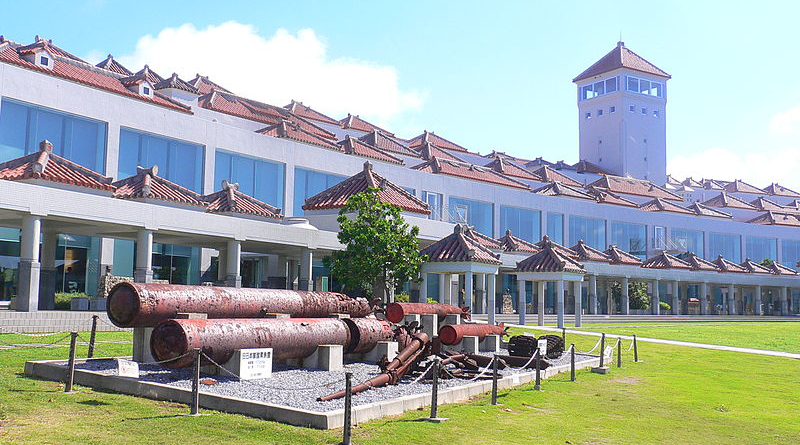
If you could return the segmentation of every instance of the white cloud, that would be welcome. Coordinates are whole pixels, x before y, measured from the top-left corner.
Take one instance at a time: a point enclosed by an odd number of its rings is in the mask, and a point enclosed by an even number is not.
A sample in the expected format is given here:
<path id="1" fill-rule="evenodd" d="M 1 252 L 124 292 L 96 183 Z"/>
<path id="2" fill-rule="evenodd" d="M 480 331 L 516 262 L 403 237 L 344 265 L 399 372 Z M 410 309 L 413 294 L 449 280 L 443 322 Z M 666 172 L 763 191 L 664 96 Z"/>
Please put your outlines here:
<path id="1" fill-rule="evenodd" d="M 774 115 L 771 120 L 769 129 L 771 133 L 793 133 L 795 132 L 800 133 L 800 103 L 792 108 Z"/>
<path id="2" fill-rule="evenodd" d="M 117 58 L 130 69 L 136 71 L 146 64 L 164 77 L 176 72 L 187 81 L 198 73 L 209 76 L 214 81 L 240 95 L 276 105 L 284 105 L 294 98 L 334 118 L 344 117 L 348 112 L 359 115 L 379 125 L 392 125 L 403 113 L 421 108 L 426 96 L 424 92 L 399 87 L 398 73 L 393 67 L 351 58 L 332 58 L 327 55 L 326 43 L 311 29 L 303 29 L 294 34 L 279 28 L 274 35 L 267 37 L 260 35 L 254 26 L 231 21 L 198 30 L 193 24 L 185 24 L 175 28 L 165 28 L 155 36 L 147 35 L 140 38 L 133 53 Z"/>
<path id="3" fill-rule="evenodd" d="M 765 187 L 775 182 L 795 190 L 800 190 L 800 179 L 796 176 L 800 168 L 800 149 L 795 148 L 767 149 L 752 148 L 747 154 L 737 153 L 727 149 L 717 147 L 681 156 L 672 157 L 668 163 L 668 173 L 679 179 L 691 176 L 696 179 L 709 178 L 724 180 L 740 179 L 757 187 Z"/>

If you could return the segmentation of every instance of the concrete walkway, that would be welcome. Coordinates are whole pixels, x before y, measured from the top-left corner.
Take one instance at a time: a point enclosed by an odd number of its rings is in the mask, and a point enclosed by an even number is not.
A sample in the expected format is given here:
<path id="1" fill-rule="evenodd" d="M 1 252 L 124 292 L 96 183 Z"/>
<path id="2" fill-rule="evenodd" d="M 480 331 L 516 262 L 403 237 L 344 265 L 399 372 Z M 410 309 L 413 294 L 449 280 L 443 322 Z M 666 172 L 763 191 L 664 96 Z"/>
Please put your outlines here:
<path id="1" fill-rule="evenodd" d="M 688 347 L 753 354 L 781 357 L 787 358 L 800 359 L 800 354 L 780 351 L 758 349 L 699 343 L 671 340 L 642 337 L 637 336 L 637 342 L 646 342 Z M 562 329 L 553 327 L 510 324 L 506 323 L 505 326 L 525 329 L 540 330 L 562 333 Z M 570 329 L 566 329 L 566 333 L 599 337 L 601 337 L 602 333 Z M 633 336 L 606 333 L 606 338 L 619 338 L 625 340 L 632 340 Z"/>
<path id="2" fill-rule="evenodd" d="M 727 315 L 597 315 L 583 314 L 582 323 L 629 323 L 633 322 L 646 323 L 672 323 L 683 322 L 687 323 L 732 322 L 800 322 L 800 316 L 796 315 L 782 316 Z M 519 323 L 519 316 L 515 314 L 496 314 L 496 322 Z M 544 317 L 545 323 L 556 323 L 556 315 L 547 313 Z M 537 314 L 528 313 L 526 317 L 526 323 L 537 323 Z M 566 314 L 564 318 L 565 323 L 574 324 L 574 314 Z M 476 314 L 472 316 L 477 320 L 485 321 L 488 317 L 484 314 Z"/>

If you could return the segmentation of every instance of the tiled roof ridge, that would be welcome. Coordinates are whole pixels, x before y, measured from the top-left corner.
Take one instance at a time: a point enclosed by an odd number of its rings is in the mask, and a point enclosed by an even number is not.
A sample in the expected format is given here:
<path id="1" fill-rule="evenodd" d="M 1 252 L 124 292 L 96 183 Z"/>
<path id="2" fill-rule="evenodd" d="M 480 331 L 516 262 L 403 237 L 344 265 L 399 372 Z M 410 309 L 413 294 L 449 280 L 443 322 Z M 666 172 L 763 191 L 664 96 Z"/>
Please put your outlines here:
<path id="1" fill-rule="evenodd" d="M 474 229 L 473 227 L 466 225 L 463 231 L 464 234 L 473 238 L 478 242 L 485 247 L 497 249 L 502 249 L 502 245 L 500 241 L 488 235 L 482 233 Z"/>
<path id="2" fill-rule="evenodd" d="M 499 185 L 530 190 L 529 185 L 503 174 L 482 166 L 478 166 L 470 163 L 450 160 L 434 157 L 430 160 L 411 167 L 411 169 L 418 170 L 424 170 L 427 166 L 431 168 L 432 173 L 439 174 L 446 174 L 457 177 L 482 182 L 490 182 Z M 485 173 L 491 176 L 495 177 L 507 182 L 501 182 L 455 174 L 444 172 L 443 164 L 448 164 L 453 167 L 481 173 Z"/>
<path id="3" fill-rule="evenodd" d="M 404 164 L 403 160 L 382 149 L 379 147 L 368 144 L 367 143 L 349 135 L 346 135 L 345 139 L 338 144 L 344 149 L 345 153 L 360 156 L 367 157 L 381 161 L 399 164 Z M 355 145 L 359 145 L 373 151 L 379 153 L 376 155 L 365 153 L 360 153 L 356 151 Z"/>
<path id="4" fill-rule="evenodd" d="M 213 213 L 220 212 L 230 212 L 267 217 L 275 219 L 282 219 L 281 209 L 266 203 L 248 194 L 239 191 L 239 184 L 230 182 L 223 180 L 221 190 L 205 195 L 201 195 L 201 200 L 205 201 L 208 205 L 207 212 Z"/>
<path id="5" fill-rule="evenodd" d="M 274 131 L 275 137 L 289 139 L 301 143 L 319 146 L 325 148 L 332 149 L 338 151 L 342 151 L 341 147 L 335 143 L 312 132 L 307 131 L 301 127 L 299 123 L 290 121 L 281 117 L 277 123 L 268 126 L 256 131 L 256 132 L 270 137 Z M 305 139 L 297 137 L 292 134 L 293 131 L 298 132 L 307 137 Z"/>
<path id="6" fill-rule="evenodd" d="M 601 175 L 612 174 L 608 171 L 599 166 L 585 159 L 581 159 L 575 164 L 573 166 L 578 173 L 593 173 Z"/>
<path id="7" fill-rule="evenodd" d="M 548 240 L 544 242 L 540 251 L 517 263 L 516 270 L 520 272 L 559 272 L 578 273 L 582 274 L 586 272 L 582 264 L 570 257 L 561 253 L 558 249 L 554 248 L 552 242 Z"/>
<path id="8" fill-rule="evenodd" d="M 206 207 L 207 203 L 201 199 L 202 197 L 200 194 L 160 176 L 158 176 L 158 166 L 154 165 L 149 168 L 137 166 L 135 175 L 121 179 L 112 184 L 117 188 L 113 196 L 120 199 L 143 198 L 147 198 L 156 199 Z M 167 193 L 161 193 L 162 186 Z"/>
<path id="9" fill-rule="evenodd" d="M 772 272 L 769 268 L 762 265 L 754 262 L 748 257 L 739 265 L 752 273 L 763 273 L 768 274 Z"/>
<path id="10" fill-rule="evenodd" d="M 426 142 L 431 142 L 438 146 L 441 148 L 464 152 L 469 152 L 468 149 L 441 136 L 432 131 L 424 130 L 422 134 L 416 136 L 410 139 L 409 140 L 409 146 L 414 147 L 424 144 Z M 434 138 L 437 138 L 444 142 L 444 144 L 437 144 L 433 141 L 430 140 Z M 415 145 L 415 141 L 419 140 L 421 142 L 417 145 Z M 446 147 L 443 145 L 450 145 L 450 147 Z"/>
<path id="11" fill-rule="evenodd" d="M 661 250 L 659 253 L 643 262 L 641 267 L 647 268 L 666 269 L 692 269 L 692 264 L 675 256 L 668 254 L 665 250 Z"/>
<path id="12" fill-rule="evenodd" d="M 616 263 L 618 264 L 641 265 L 642 263 L 641 259 L 619 248 L 616 245 L 612 244 L 603 252 L 611 258 L 612 264 Z"/>
<path id="13" fill-rule="evenodd" d="M 683 202 L 683 198 L 655 184 L 648 180 L 636 178 L 613 175 L 603 175 L 598 179 L 587 186 L 598 186 L 609 190 L 618 193 L 650 197 L 652 198 L 659 197 L 670 200 Z M 623 185 L 625 184 L 635 184 L 640 190 L 635 189 L 632 191 L 615 190 L 615 185 Z M 662 196 L 655 195 L 653 191 L 658 191 Z"/>
<path id="14" fill-rule="evenodd" d="M 582 199 L 595 200 L 595 197 L 576 187 L 569 186 L 558 181 L 554 181 L 532 191 L 534 194 L 547 195 L 550 193 L 545 193 L 552 191 L 551 195 L 560 196 L 565 196 Z"/>
<path id="15" fill-rule="evenodd" d="M 210 80 L 209 76 L 203 76 L 198 73 L 197 72 L 195 78 L 188 82 L 188 83 L 200 91 L 202 89 L 197 85 L 202 81 L 210 86 L 211 91 L 216 90 L 222 91 L 228 93 L 232 93 L 231 91 Z"/>
<path id="16" fill-rule="evenodd" d="M 611 258 L 603 252 L 596 249 L 586 244 L 583 239 L 580 239 L 575 246 L 570 247 L 571 250 L 576 252 L 579 259 L 585 261 L 589 261 L 610 262 Z"/>
<path id="17" fill-rule="evenodd" d="M 528 252 L 533 253 L 538 252 L 539 248 L 537 248 L 535 244 L 514 236 L 512 233 L 511 229 L 507 229 L 504 236 L 498 239 L 500 241 L 501 245 L 506 252 L 513 251 Z"/>
<path id="18" fill-rule="evenodd" d="M 699 202 L 695 202 L 685 208 L 692 211 L 699 216 L 719 217 L 726 218 L 732 218 L 732 215 L 728 213 L 708 206 Z M 706 214 L 711 213 L 713 214 Z"/>
<path id="19" fill-rule="evenodd" d="M 584 185 L 576 180 L 545 164 L 540 166 L 534 170 L 529 172 L 534 176 L 541 179 L 541 182 L 560 182 L 575 187 L 581 187 Z M 561 179 L 554 179 L 559 178 Z"/>
<path id="20" fill-rule="evenodd" d="M 37 48 L 43 48 L 55 56 L 60 56 L 64 58 L 85 63 L 89 63 L 82 59 L 53 44 L 52 39 L 46 39 L 42 38 L 38 35 L 36 35 L 33 43 L 26 45 L 19 44 L 19 45 L 16 49 L 21 52 L 26 52 L 29 50 Z"/>
<path id="21" fill-rule="evenodd" d="M 719 268 L 720 272 L 746 273 L 748 272 L 747 269 L 733 262 L 725 259 L 720 253 L 717 258 L 712 262 Z"/>
<path id="22" fill-rule="evenodd" d="M 800 193 L 794 191 L 778 183 L 772 183 L 763 189 L 767 193 L 772 196 L 800 197 Z"/>
<path id="23" fill-rule="evenodd" d="M 160 90 L 160 89 L 171 88 L 179 89 L 190 93 L 199 95 L 199 90 L 193 86 L 179 78 L 178 74 L 174 72 L 171 76 L 153 85 L 155 89 Z"/>
<path id="24" fill-rule="evenodd" d="M 624 42 L 618 41 L 617 46 L 573 79 L 573 82 L 577 82 L 620 68 L 625 68 L 670 79 L 670 75 L 636 53 L 624 46 Z"/>
<path id="25" fill-rule="evenodd" d="M 430 142 L 426 142 L 421 145 L 414 147 L 409 147 L 412 149 L 417 149 L 422 159 L 429 160 L 433 158 L 450 159 L 460 162 L 466 163 L 468 162 L 459 157 L 439 147 L 435 144 Z M 440 153 L 447 157 L 439 156 L 439 152 Z"/>
<path id="26" fill-rule="evenodd" d="M 689 263 L 692 267 L 692 270 L 708 270 L 719 271 L 719 267 L 714 263 L 710 261 L 704 259 L 700 257 L 693 252 L 688 251 L 681 255 L 685 261 Z"/>
<path id="27" fill-rule="evenodd" d="M 778 275 L 788 274 L 789 275 L 797 275 L 797 271 L 774 260 L 768 267 L 771 273 Z"/>
<path id="28" fill-rule="evenodd" d="M 292 99 L 288 105 L 282 107 L 293 113 L 300 115 L 305 118 L 324 122 L 336 125 L 340 122 L 306 105 L 301 101 L 297 101 Z M 309 116 L 303 116 L 294 109 L 302 106 L 301 111 L 315 116 L 319 116 L 320 120 Z"/>
<path id="29" fill-rule="evenodd" d="M 525 168 L 508 159 L 501 156 L 495 156 L 491 162 L 485 165 L 485 167 L 490 168 L 498 172 L 509 176 L 533 180 L 537 180 L 536 176 Z"/>
<path id="30" fill-rule="evenodd" d="M 367 121 L 362 118 L 358 115 L 355 115 L 348 113 L 347 117 L 342 119 L 338 121 L 341 126 L 345 129 L 354 129 L 367 132 L 372 130 L 372 129 L 376 128 L 386 134 L 394 136 L 394 133 L 382 128 Z M 364 127 L 370 130 L 362 130 L 353 125 L 354 123 L 358 124 L 359 122 Z"/>
<path id="31" fill-rule="evenodd" d="M 107 58 L 95 65 L 96 67 L 107 70 L 114 73 L 119 75 L 128 76 L 134 74 L 130 70 L 114 59 L 113 55 L 109 53 Z"/>
<path id="32" fill-rule="evenodd" d="M 646 202 L 639 205 L 639 208 L 646 211 L 652 211 L 651 208 L 654 207 L 661 211 L 665 211 L 679 213 L 684 213 L 689 214 L 694 213 L 683 207 L 679 205 L 670 202 L 662 198 L 655 198 L 651 200 Z"/>
<path id="33" fill-rule="evenodd" d="M 589 194 L 593 195 L 598 203 L 604 203 L 638 208 L 640 205 L 604 188 L 595 186 L 586 186 L 585 189 Z M 607 196 L 612 197 L 608 200 Z"/>
<path id="34" fill-rule="evenodd" d="M 736 192 L 743 193 L 758 194 L 765 193 L 765 191 L 761 189 L 743 181 L 744 180 L 736 179 L 725 186 L 725 190 L 729 192 Z M 749 189 L 753 189 L 755 191 L 746 191 Z"/>
<path id="35" fill-rule="evenodd" d="M 746 209 L 753 210 L 756 208 L 749 203 L 730 194 L 726 190 L 721 190 L 719 195 L 711 198 L 702 203 L 703 205 L 710 206 L 715 206 L 709 203 L 713 202 L 720 201 L 721 205 L 718 206 L 723 207 L 742 208 Z M 735 203 L 739 205 L 738 207 L 730 204 L 731 202 Z"/>
<path id="36" fill-rule="evenodd" d="M 391 137 L 377 129 L 373 129 L 373 131 L 369 132 L 358 138 L 359 140 L 391 152 L 407 156 L 420 157 L 421 154 L 408 147 L 404 143 L 399 141 L 396 137 Z M 381 145 L 381 141 L 388 141 L 388 145 L 395 147 L 393 148 L 386 147 Z"/>
<path id="37" fill-rule="evenodd" d="M 447 262 L 451 261 L 458 262 L 478 262 L 496 265 L 501 265 L 500 256 L 481 244 L 474 238 L 465 233 L 465 226 L 460 224 L 456 224 L 451 234 L 428 246 L 420 250 L 420 254 L 428 256 L 428 261 L 439 262 Z"/>

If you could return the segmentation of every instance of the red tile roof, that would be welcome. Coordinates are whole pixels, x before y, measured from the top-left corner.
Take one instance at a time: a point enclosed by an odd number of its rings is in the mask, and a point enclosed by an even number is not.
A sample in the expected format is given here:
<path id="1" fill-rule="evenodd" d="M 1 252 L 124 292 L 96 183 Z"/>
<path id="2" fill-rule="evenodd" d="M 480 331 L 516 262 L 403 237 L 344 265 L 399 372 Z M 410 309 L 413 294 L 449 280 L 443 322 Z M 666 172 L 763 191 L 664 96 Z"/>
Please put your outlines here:
<path id="1" fill-rule="evenodd" d="M 607 263 L 611 261 L 611 258 L 603 252 L 593 248 L 585 243 L 583 240 L 579 240 L 577 244 L 569 249 L 576 252 L 578 259 L 582 261 L 603 262 Z"/>
<path id="2" fill-rule="evenodd" d="M 520 238 L 513 236 L 512 231 L 507 229 L 504 236 L 498 239 L 504 251 L 509 252 L 517 252 L 534 253 L 539 251 L 535 244 L 524 240 Z"/>
<path id="3" fill-rule="evenodd" d="M 573 83 L 586 79 L 620 68 L 625 68 L 669 79 L 671 76 L 667 73 L 624 46 L 624 43 L 620 41 L 617 46 L 599 60 L 573 79 Z"/>
<path id="4" fill-rule="evenodd" d="M 751 258 L 746 258 L 746 260 L 739 265 L 748 271 L 748 272 L 753 273 L 757 273 L 768 274 L 772 273 L 770 269 L 766 267 L 754 262 L 749 259 Z"/>
<path id="5" fill-rule="evenodd" d="M 712 261 L 717 267 L 720 272 L 746 273 L 749 271 L 741 266 L 722 257 L 722 255 L 718 255 L 716 260 Z"/>
<path id="6" fill-rule="evenodd" d="M 348 135 L 347 134 L 346 139 L 338 143 L 345 153 L 369 158 L 396 164 L 403 164 L 403 160 L 377 147 L 372 146 Z"/>
<path id="7" fill-rule="evenodd" d="M 662 211 L 678 213 L 688 214 L 692 214 L 695 212 L 690 211 L 683 207 L 678 205 L 659 198 L 656 198 L 652 200 L 644 203 L 639 206 L 640 209 L 646 211 L 653 211 L 662 212 Z"/>
<path id="8" fill-rule="evenodd" d="M 529 171 L 517 165 L 511 161 L 497 155 L 491 162 L 485 165 L 485 167 L 490 168 L 495 171 L 501 173 L 514 177 L 525 179 L 538 181 L 537 177 Z"/>
<path id="9" fill-rule="evenodd" d="M 445 159 L 460 162 L 467 162 L 462 159 L 458 157 L 447 151 L 441 149 L 430 143 L 426 143 L 422 145 L 414 148 L 417 150 L 419 157 L 425 160 L 431 160 L 434 158 Z"/>
<path id="10" fill-rule="evenodd" d="M 341 147 L 332 141 L 305 130 L 298 122 L 291 122 L 281 119 L 278 123 L 269 126 L 257 131 L 258 133 L 269 136 L 294 140 L 303 143 L 320 146 L 338 151 L 343 151 Z"/>
<path id="11" fill-rule="evenodd" d="M 705 216 L 723 218 L 732 218 L 731 214 L 706 206 L 703 204 L 696 202 L 686 207 L 686 208 L 691 211 L 696 215 L 701 216 Z"/>
<path id="12" fill-rule="evenodd" d="M 316 210 L 335 209 L 343 207 L 352 195 L 365 191 L 369 188 L 378 188 L 380 201 L 399 207 L 406 212 L 417 213 L 426 215 L 430 213 L 428 205 L 395 184 L 387 180 L 373 171 L 371 162 L 366 161 L 362 171 L 323 191 L 305 200 L 305 204 L 302 206 L 303 210 Z"/>
<path id="13" fill-rule="evenodd" d="M 503 247 L 500 241 L 480 232 L 476 231 L 473 227 L 466 225 L 463 227 L 465 235 L 471 237 L 476 241 L 485 247 L 490 249 L 497 250 L 503 250 Z"/>
<path id="14" fill-rule="evenodd" d="M 594 196 L 584 192 L 583 190 L 558 182 L 552 182 L 533 191 L 536 194 L 548 196 L 563 196 L 582 199 L 595 200 Z"/>
<path id="15" fill-rule="evenodd" d="M 522 261 L 517 263 L 516 272 L 563 272 L 583 274 L 586 273 L 582 264 L 553 247 L 551 242 L 547 241 L 543 246 L 541 250 Z"/>
<path id="16" fill-rule="evenodd" d="M 560 182 L 563 184 L 574 187 L 581 187 L 582 184 L 574 179 L 546 165 L 543 165 L 538 168 L 530 172 L 532 175 L 534 180 L 541 182 Z"/>
<path id="17" fill-rule="evenodd" d="M 765 194 L 764 190 L 755 187 L 742 181 L 738 179 L 734 181 L 725 185 L 724 190 L 727 192 L 749 193 L 752 194 Z"/>
<path id="18" fill-rule="evenodd" d="M 96 66 L 113 72 L 124 76 L 128 76 L 133 75 L 133 73 L 113 58 L 113 57 L 110 53 L 106 59 L 97 64 Z"/>
<path id="19" fill-rule="evenodd" d="M 368 122 L 361 118 L 357 115 L 348 114 L 348 116 L 338 121 L 342 128 L 347 129 L 352 129 L 361 131 L 366 132 L 370 132 L 374 130 L 380 131 L 390 136 L 395 136 L 394 134 L 382 128 Z"/>
<path id="20" fill-rule="evenodd" d="M 719 195 L 704 202 L 702 204 L 706 206 L 741 209 L 748 210 L 755 210 L 755 208 L 750 204 L 723 191 Z"/>
<path id="21" fill-rule="evenodd" d="M 788 267 L 777 262 L 773 261 L 768 267 L 771 273 L 778 275 L 797 275 L 797 271 Z"/>
<path id="22" fill-rule="evenodd" d="M 593 195 L 598 203 L 610 204 L 638 208 L 638 204 L 606 190 L 598 187 L 590 186 L 586 190 L 591 195 Z"/>
<path id="23" fill-rule="evenodd" d="M 692 269 L 692 265 L 688 262 L 671 255 L 663 251 L 662 252 L 644 261 L 642 267 L 646 268 L 665 269 Z"/>
<path id="24" fill-rule="evenodd" d="M 144 65 L 144 67 L 139 71 L 132 76 L 131 77 L 143 78 L 152 84 L 155 84 L 163 81 L 165 79 L 150 69 L 148 65 Z"/>
<path id="25" fill-rule="evenodd" d="M 95 189 L 109 191 L 115 190 L 111 179 L 53 153 L 53 145 L 46 140 L 41 142 L 39 151 L 14 159 L 0 163 L 0 179 L 12 181 L 30 179 L 37 179 Z"/>
<path id="26" fill-rule="evenodd" d="M 202 200 L 208 203 L 208 207 L 206 211 L 212 213 L 233 213 L 266 217 L 276 219 L 282 218 L 281 209 L 270 205 L 238 190 L 240 184 L 223 181 L 222 190 L 201 197 Z"/>
<path id="27" fill-rule="evenodd" d="M 454 233 L 421 250 L 420 253 L 428 257 L 427 261 L 432 262 L 473 262 L 500 265 L 501 263 L 499 254 L 492 252 L 489 248 L 485 247 L 473 237 L 466 235 L 464 226 L 457 224 L 454 228 Z"/>
<path id="28" fill-rule="evenodd" d="M 297 115 L 307 119 L 310 119 L 335 125 L 339 125 L 338 121 L 311 108 L 298 101 L 293 100 L 287 105 L 284 108 Z"/>
<path id="29" fill-rule="evenodd" d="M 231 94 L 233 94 L 231 91 L 210 80 L 207 76 L 202 76 L 196 73 L 196 77 L 187 83 L 195 87 L 202 95 L 210 93 L 215 90 Z"/>
<path id="30" fill-rule="evenodd" d="M 611 264 L 637 265 L 641 265 L 642 261 L 637 257 L 631 254 L 620 249 L 615 245 L 611 245 L 603 252 L 611 258 Z"/>
<path id="31" fill-rule="evenodd" d="M 666 199 L 668 200 L 683 201 L 682 197 L 668 191 L 646 180 L 634 178 L 606 175 L 588 185 L 606 189 L 615 193 Z"/>
<path id="32" fill-rule="evenodd" d="M 704 189 L 709 190 L 724 190 L 726 184 L 722 183 L 719 181 L 711 179 L 703 179 L 703 180 L 702 184 Z"/>
<path id="33" fill-rule="evenodd" d="M 440 148 L 462 152 L 468 152 L 467 149 L 451 141 L 426 130 L 423 133 L 408 140 L 410 148 L 421 146 L 427 142 L 435 145 Z"/>
<path id="34" fill-rule="evenodd" d="M 501 185 L 517 188 L 525 189 L 529 189 L 528 185 L 502 174 L 487 168 L 459 162 L 436 158 L 431 160 L 413 167 L 412 169 L 435 174 L 442 174 Z"/>
<path id="35" fill-rule="evenodd" d="M 751 223 L 765 225 L 779 225 L 800 227 L 800 215 L 792 213 L 785 213 L 768 211 L 746 222 Z"/>
<path id="36" fill-rule="evenodd" d="M 534 244 L 535 248 L 539 250 L 543 249 L 546 245 L 550 245 L 554 249 L 563 255 L 574 259 L 578 259 L 578 254 L 574 251 L 564 246 L 553 241 L 546 235 L 544 235 L 541 240 Z"/>
<path id="37" fill-rule="evenodd" d="M 145 102 L 182 112 L 191 113 L 191 108 L 168 98 L 157 92 L 151 97 L 141 95 L 128 89 L 117 76 L 106 70 L 99 69 L 79 59 L 60 56 L 51 44 L 40 46 L 54 54 L 54 67 L 50 69 L 39 66 L 25 60 L 9 42 L 0 43 L 0 62 L 11 64 L 44 74 L 64 79 Z"/>
<path id="38" fill-rule="evenodd" d="M 390 152 L 407 156 L 420 157 L 420 154 L 416 151 L 411 149 L 396 139 L 388 136 L 377 130 L 372 131 L 358 138 L 361 141 L 373 146 L 375 146 Z"/>
<path id="39" fill-rule="evenodd" d="M 164 79 L 164 80 L 153 85 L 156 90 L 169 89 L 169 88 L 181 90 L 193 94 L 199 95 L 201 94 L 198 89 L 186 82 L 179 78 L 177 74 L 173 73 L 169 78 Z"/>
<path id="40" fill-rule="evenodd" d="M 782 196 L 800 198 L 800 193 L 796 192 L 781 185 L 776 183 L 772 183 L 772 184 L 763 190 L 770 195 L 775 196 Z"/>
<path id="41" fill-rule="evenodd" d="M 694 188 L 704 188 L 703 184 L 701 182 L 697 181 L 690 177 L 688 177 L 683 181 L 679 184 L 686 186 Z"/>
<path id="42" fill-rule="evenodd" d="M 690 264 L 692 270 L 699 271 L 719 271 L 718 266 L 714 263 L 706 260 L 698 256 L 692 252 L 687 252 L 680 255 L 681 259 Z"/>
<path id="43" fill-rule="evenodd" d="M 784 207 L 763 197 L 758 197 L 749 203 L 758 210 L 763 211 L 787 211 Z"/>
<path id="44" fill-rule="evenodd" d="M 158 175 L 158 167 L 155 165 L 148 169 L 137 167 L 137 174 L 133 176 L 119 180 L 113 184 L 117 189 L 113 196 L 122 199 L 153 199 L 205 207 L 207 204 L 198 193 L 181 186 L 159 176 Z"/>
<path id="45" fill-rule="evenodd" d="M 581 160 L 572 166 L 578 173 L 591 173 L 604 175 L 612 173 L 597 165 L 590 162 L 586 160 Z"/>

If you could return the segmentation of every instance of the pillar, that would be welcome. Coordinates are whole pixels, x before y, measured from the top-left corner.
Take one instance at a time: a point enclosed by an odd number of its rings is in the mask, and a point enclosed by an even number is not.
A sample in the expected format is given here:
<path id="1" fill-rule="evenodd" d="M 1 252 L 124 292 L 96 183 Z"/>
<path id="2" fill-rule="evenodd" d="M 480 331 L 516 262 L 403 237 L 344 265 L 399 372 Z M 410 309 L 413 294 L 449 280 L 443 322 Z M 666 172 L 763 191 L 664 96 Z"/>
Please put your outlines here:
<path id="1" fill-rule="evenodd" d="M 580 281 L 573 282 L 574 296 L 574 301 L 575 327 L 582 327 L 582 313 L 583 309 L 582 304 L 582 282 Z"/>
<path id="2" fill-rule="evenodd" d="M 470 309 L 470 312 L 472 312 L 474 306 L 473 283 L 473 272 L 467 271 L 465 274 L 465 302 L 466 306 Z"/>
<path id="3" fill-rule="evenodd" d="M 557 280 L 556 283 L 556 303 L 557 321 L 557 325 L 560 329 L 564 327 L 564 310 L 565 312 L 564 303 L 564 294 L 565 290 L 564 285 L 565 284 L 563 280 Z"/>
<path id="4" fill-rule="evenodd" d="M 700 311 L 701 315 L 708 315 L 709 309 L 708 287 L 708 283 L 703 282 L 700 286 L 700 293 L 699 298 Z"/>
<path id="5" fill-rule="evenodd" d="M 660 307 L 659 302 L 660 304 L 659 284 L 659 280 L 653 280 L 652 284 L 651 307 L 651 313 L 654 315 L 660 315 Z"/>
<path id="6" fill-rule="evenodd" d="M 517 278 L 518 292 L 518 306 L 519 324 L 524 325 L 526 322 L 526 303 L 525 280 Z"/>
<path id="7" fill-rule="evenodd" d="M 787 287 L 780 287 L 780 299 L 781 297 L 780 307 L 781 313 L 779 314 L 785 316 L 789 315 L 789 301 L 788 301 L 790 293 Z"/>
<path id="8" fill-rule="evenodd" d="M 487 277 L 487 274 L 477 274 L 475 290 L 476 311 L 479 313 L 486 313 L 486 298 L 485 285 Z"/>
<path id="9" fill-rule="evenodd" d="M 38 310 L 39 302 L 39 290 L 41 265 L 39 261 L 39 248 L 40 240 L 41 220 L 39 216 L 29 215 L 23 216 L 20 247 L 20 253 L 16 310 L 23 312 L 33 312 Z"/>
<path id="10" fill-rule="evenodd" d="M 450 304 L 449 291 L 450 274 L 440 274 L 439 285 L 439 302 L 445 304 Z"/>
<path id="11" fill-rule="evenodd" d="M 488 302 L 487 306 L 488 322 L 491 324 L 495 324 L 496 304 L 496 282 L 495 275 L 488 275 Z"/>
<path id="12" fill-rule="evenodd" d="M 547 281 L 538 281 L 537 284 L 538 299 L 537 316 L 537 324 L 540 326 L 544 326 L 544 320 L 546 296 Z"/>
<path id="13" fill-rule="evenodd" d="M 680 283 L 679 291 L 682 298 L 680 302 L 681 306 L 681 310 L 680 314 L 689 315 L 689 283 Z"/>
<path id="14" fill-rule="evenodd" d="M 217 281 L 223 283 L 225 282 L 226 275 L 227 261 L 227 256 L 225 248 L 218 248 L 217 265 L 218 269 L 217 274 Z"/>
<path id="15" fill-rule="evenodd" d="M 269 257 L 267 271 L 267 280 L 269 288 L 278 289 L 286 289 L 288 280 L 288 259 L 283 255 L 274 255 Z"/>
<path id="16" fill-rule="evenodd" d="M 299 279 L 298 289 L 306 291 L 312 290 L 313 285 L 312 281 L 313 255 L 313 249 L 303 249 L 301 253 Z M 383 294 L 381 297 L 383 299 Z"/>
<path id="17" fill-rule="evenodd" d="M 228 240 L 227 242 L 225 272 L 225 286 L 230 287 L 241 287 L 241 242 L 236 240 Z"/>
<path id="18" fill-rule="evenodd" d="M 758 316 L 763 315 L 762 308 L 761 310 L 762 302 L 762 288 L 759 284 L 755 288 L 754 297 L 754 301 L 753 305 L 754 315 Z"/>
<path id="19" fill-rule="evenodd" d="M 604 290 L 606 297 L 606 315 L 613 315 L 614 313 L 613 289 L 612 282 L 606 281 L 604 285 Z"/>
<path id="20" fill-rule="evenodd" d="M 142 229 L 137 232 L 136 251 L 136 261 L 134 273 L 134 281 L 140 283 L 148 283 L 152 282 L 153 276 L 152 265 L 153 243 L 153 235 L 152 230 Z"/>
<path id="21" fill-rule="evenodd" d="M 621 298 L 620 313 L 624 315 L 630 315 L 629 285 L 629 281 L 628 277 L 624 277 L 621 284 Z M 613 310 L 613 302 L 608 305 Z M 613 300 L 611 292 L 609 292 L 609 297 Z"/>
<path id="22" fill-rule="evenodd" d="M 680 306 L 680 301 L 679 292 L 680 286 L 679 282 L 676 280 L 671 283 L 672 299 L 672 315 L 681 315 Z"/>
<path id="23" fill-rule="evenodd" d="M 420 302 L 427 303 L 428 297 L 428 274 L 423 272 L 421 275 L 421 279 L 419 297 Z"/>
<path id="24" fill-rule="evenodd" d="M 598 309 L 597 300 L 597 279 L 596 275 L 590 275 L 589 278 L 588 291 L 589 309 L 589 313 L 593 315 L 597 313 L 597 307 Z"/>
<path id="25" fill-rule="evenodd" d="M 728 310 L 727 315 L 736 315 L 735 292 L 735 287 L 733 284 L 729 284 L 728 287 L 727 297 L 728 305 Z"/>
<path id="26" fill-rule="evenodd" d="M 56 261 L 57 239 L 57 233 L 53 232 L 43 232 L 41 255 L 42 257 L 40 275 L 40 287 L 38 308 L 41 310 L 50 310 L 54 309 L 54 299 L 56 291 L 56 280 L 57 276 Z"/>

